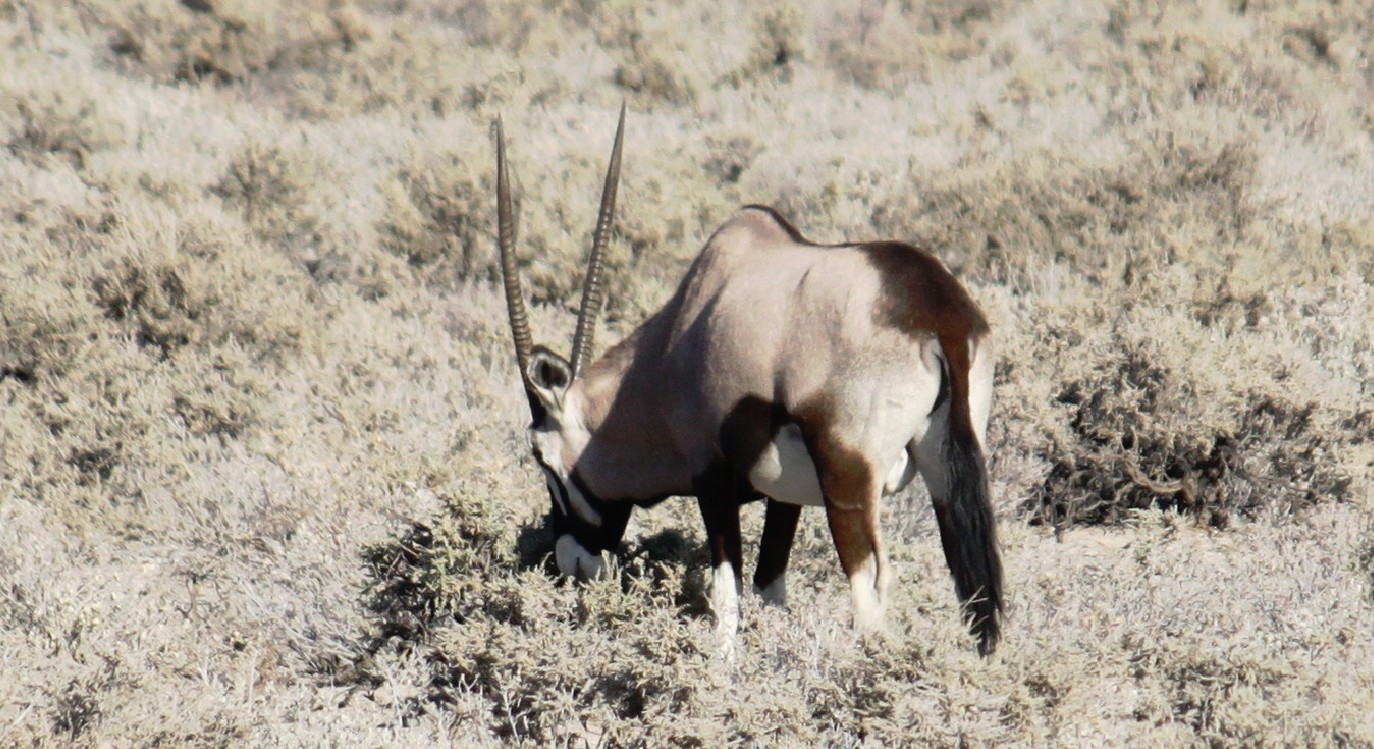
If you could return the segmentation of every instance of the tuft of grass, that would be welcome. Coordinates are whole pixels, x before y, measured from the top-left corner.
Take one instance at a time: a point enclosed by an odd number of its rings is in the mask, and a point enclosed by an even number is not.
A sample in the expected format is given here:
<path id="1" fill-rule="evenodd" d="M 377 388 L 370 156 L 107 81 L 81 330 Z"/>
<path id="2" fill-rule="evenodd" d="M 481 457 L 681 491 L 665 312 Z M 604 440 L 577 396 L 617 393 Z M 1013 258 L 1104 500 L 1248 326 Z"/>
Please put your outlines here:
<path id="1" fill-rule="evenodd" d="M 383 618 L 384 636 L 414 637 L 440 619 L 466 620 L 490 608 L 491 604 L 484 596 L 483 586 L 473 584 L 481 578 L 509 568 L 515 560 L 511 530 L 494 511 L 493 506 L 465 493 L 448 499 L 437 525 L 414 524 L 399 538 L 373 545 L 364 550 L 363 556 L 371 582 L 368 607 Z"/>
<path id="2" fill-rule="evenodd" d="M 415 163 L 378 187 L 385 207 L 381 213 L 380 246 L 429 278 L 448 285 L 458 280 L 497 281 L 499 265 L 487 225 L 494 192 L 486 141 L 482 140 L 444 158 L 415 157 Z"/>
<path id="3" fill-rule="evenodd" d="M 0 84 L 0 105 L 16 115 L 5 131 L 0 131 L 0 139 L 11 153 L 38 164 L 49 158 L 61 159 L 77 170 L 84 169 L 92 155 L 122 143 L 127 135 L 118 117 L 102 110 L 106 101 L 85 86 L 68 87 L 50 78 L 46 80 L 7 80 Z"/>
<path id="4" fill-rule="evenodd" d="M 827 65 L 855 84 L 868 88 L 898 88 L 907 83 L 929 78 L 940 61 L 960 62 L 985 50 L 994 25 L 989 21 L 1005 15 L 1005 5 L 991 0 L 949 0 L 918 5 L 897 4 L 830 11 L 820 42 Z"/>

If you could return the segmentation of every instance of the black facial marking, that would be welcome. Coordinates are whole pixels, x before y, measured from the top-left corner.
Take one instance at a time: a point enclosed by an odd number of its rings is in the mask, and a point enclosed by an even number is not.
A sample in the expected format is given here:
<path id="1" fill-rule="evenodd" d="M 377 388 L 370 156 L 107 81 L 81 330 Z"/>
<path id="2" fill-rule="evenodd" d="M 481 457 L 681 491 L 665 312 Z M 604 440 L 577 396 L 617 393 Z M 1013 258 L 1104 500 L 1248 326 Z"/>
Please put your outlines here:
<path id="1" fill-rule="evenodd" d="M 584 548 L 593 553 L 615 549 L 621 542 L 631 510 L 638 503 L 626 502 L 608 502 L 593 494 L 578 473 L 573 471 L 568 481 L 601 519 L 599 526 L 588 522 L 578 515 L 567 487 L 557 475 L 550 472 L 552 486 L 557 489 L 570 514 L 555 518 L 556 533 L 570 535 Z"/>
<path id="2" fill-rule="evenodd" d="M 548 418 L 548 414 L 547 410 L 534 390 L 527 385 L 526 388 L 526 393 L 532 418 L 531 422 L 531 426 L 537 428 L 542 427 L 547 424 Z"/>
<path id="3" fill-rule="evenodd" d="M 549 517 L 555 537 L 570 532 L 567 516 L 562 512 L 560 503 L 555 495 L 554 486 L 558 486 L 556 482 L 550 484 L 546 484 L 546 488 L 549 494 L 552 507 Z"/>
<path id="4" fill-rule="evenodd" d="M 550 488 L 551 499 L 555 500 L 554 506 L 561 511 L 562 514 L 568 514 L 573 512 L 568 493 L 566 489 L 561 482 L 557 479 L 556 475 L 550 474 L 546 483 Z M 558 496 L 553 496 L 556 490 Z"/>

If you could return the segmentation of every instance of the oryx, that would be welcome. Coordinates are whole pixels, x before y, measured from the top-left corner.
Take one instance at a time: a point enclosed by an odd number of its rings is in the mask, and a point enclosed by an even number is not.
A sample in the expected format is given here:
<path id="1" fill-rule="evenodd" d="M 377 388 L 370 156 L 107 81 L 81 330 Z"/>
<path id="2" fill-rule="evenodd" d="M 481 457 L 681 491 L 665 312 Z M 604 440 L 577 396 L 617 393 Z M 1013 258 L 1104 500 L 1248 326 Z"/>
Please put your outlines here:
<path id="1" fill-rule="evenodd" d="M 777 211 L 756 205 L 743 208 L 712 233 L 667 305 L 594 362 L 590 361 L 594 324 L 601 308 L 601 256 L 610 235 L 620 167 L 625 113 L 622 108 L 596 225 L 570 359 L 533 345 L 514 251 L 515 233 L 502 125 L 496 122 L 499 238 L 506 297 L 517 357 L 532 415 L 528 441 L 551 494 L 556 562 L 562 573 L 582 578 L 600 573 L 603 552 L 619 545 L 632 509 L 678 495 L 697 497 L 714 569 L 711 603 L 720 629 L 734 636 L 742 578 L 739 506 L 766 497 L 766 514 L 753 586 L 770 602 L 785 599 L 784 576 L 801 505 L 823 506 L 842 567 L 850 582 L 856 625 L 878 624 L 891 574 L 879 528 L 879 500 L 921 474 L 933 500 L 945 555 L 981 654 L 991 653 L 997 644 L 1002 603 L 1002 573 L 983 451 L 994 367 L 988 324 L 966 290 L 932 254 L 895 241 L 821 245 L 808 241 Z"/>

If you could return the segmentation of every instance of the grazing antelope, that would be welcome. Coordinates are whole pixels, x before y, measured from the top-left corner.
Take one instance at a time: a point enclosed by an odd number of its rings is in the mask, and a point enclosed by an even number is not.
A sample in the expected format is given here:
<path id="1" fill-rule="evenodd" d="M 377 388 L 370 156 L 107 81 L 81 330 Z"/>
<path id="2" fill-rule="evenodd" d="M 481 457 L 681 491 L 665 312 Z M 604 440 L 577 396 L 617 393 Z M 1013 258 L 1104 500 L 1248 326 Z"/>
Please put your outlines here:
<path id="1" fill-rule="evenodd" d="M 739 506 L 763 497 L 767 503 L 754 586 L 767 602 L 783 603 L 785 571 L 802 505 L 824 507 L 840 562 L 850 582 L 856 625 L 878 625 L 892 574 L 878 528 L 880 499 L 921 474 L 932 497 L 947 562 L 981 654 L 991 653 L 997 644 L 1002 603 L 1002 574 L 982 445 L 990 407 L 993 360 L 988 324 L 968 294 L 937 258 L 895 241 L 824 246 L 809 241 L 770 207 L 745 206 L 713 233 L 666 306 L 593 363 L 590 359 L 594 325 L 601 308 L 602 254 L 612 229 L 626 111 L 622 108 L 594 235 L 570 359 L 533 344 L 514 252 L 515 235 L 502 124 L 496 122 L 499 238 L 506 299 L 519 366 L 532 414 L 529 443 L 551 494 L 556 563 L 563 574 L 586 578 L 600 574 L 603 551 L 617 548 L 632 510 L 678 495 L 697 497 L 714 569 L 711 602 L 721 632 L 734 636 L 742 578 Z"/>

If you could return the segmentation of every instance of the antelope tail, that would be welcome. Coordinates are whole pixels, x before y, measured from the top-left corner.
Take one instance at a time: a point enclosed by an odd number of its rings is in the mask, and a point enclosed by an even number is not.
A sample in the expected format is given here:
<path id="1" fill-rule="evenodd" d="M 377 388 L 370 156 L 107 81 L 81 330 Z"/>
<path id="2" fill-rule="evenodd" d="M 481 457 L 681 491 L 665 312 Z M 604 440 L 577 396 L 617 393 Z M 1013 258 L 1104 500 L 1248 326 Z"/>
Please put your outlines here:
<path id="1" fill-rule="evenodd" d="M 973 426 L 970 408 L 970 344 L 967 337 L 960 335 L 941 335 L 940 344 L 946 358 L 950 402 L 943 460 L 947 473 L 947 498 L 936 497 L 934 505 L 946 559 L 971 632 L 978 638 L 979 653 L 986 656 L 994 652 L 1000 636 L 1000 616 L 1003 609 L 1003 580 L 985 459 Z"/>

